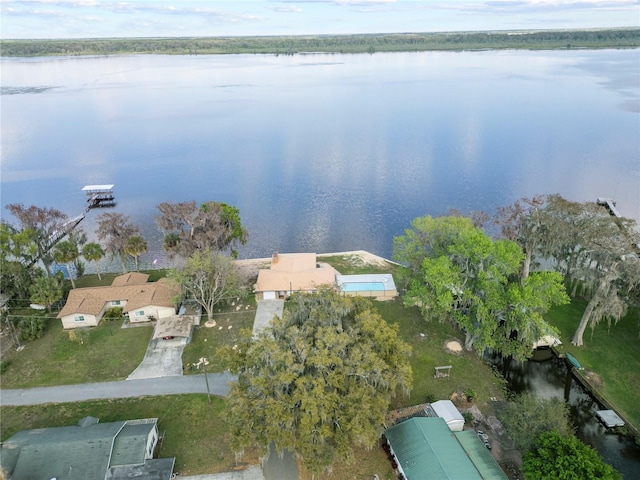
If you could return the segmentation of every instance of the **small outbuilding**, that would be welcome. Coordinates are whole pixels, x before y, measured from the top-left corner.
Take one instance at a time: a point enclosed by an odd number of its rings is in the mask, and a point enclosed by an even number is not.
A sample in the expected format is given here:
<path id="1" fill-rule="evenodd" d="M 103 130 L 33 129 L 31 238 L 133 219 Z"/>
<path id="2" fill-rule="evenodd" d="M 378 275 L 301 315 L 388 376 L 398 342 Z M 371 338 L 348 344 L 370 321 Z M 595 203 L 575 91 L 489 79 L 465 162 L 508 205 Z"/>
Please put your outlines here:
<path id="1" fill-rule="evenodd" d="M 464 427 L 464 418 L 460 412 L 450 400 L 442 400 L 431 403 L 431 406 L 438 416 L 443 419 L 451 431 L 462 431 Z"/>

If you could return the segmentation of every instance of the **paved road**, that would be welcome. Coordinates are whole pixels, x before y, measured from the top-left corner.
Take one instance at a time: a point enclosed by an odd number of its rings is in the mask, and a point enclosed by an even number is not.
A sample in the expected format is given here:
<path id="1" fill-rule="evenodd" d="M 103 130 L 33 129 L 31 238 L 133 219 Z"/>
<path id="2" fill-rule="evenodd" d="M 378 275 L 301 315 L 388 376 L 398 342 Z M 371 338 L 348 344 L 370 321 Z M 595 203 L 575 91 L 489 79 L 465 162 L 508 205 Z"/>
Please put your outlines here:
<path id="1" fill-rule="evenodd" d="M 126 398 L 150 395 L 161 395 L 199 393 L 207 393 L 207 389 L 204 374 L 192 375 L 175 376 L 108 382 L 61 386 L 41 387 L 22 389 L 0 390 L 0 405 L 4 406 L 13 405 L 33 405 L 49 403 L 75 402 L 95 399 L 118 398 Z M 208 379 L 210 394 L 218 396 L 226 396 L 230 390 L 228 383 L 236 380 L 236 377 L 228 373 L 208 373 Z"/>

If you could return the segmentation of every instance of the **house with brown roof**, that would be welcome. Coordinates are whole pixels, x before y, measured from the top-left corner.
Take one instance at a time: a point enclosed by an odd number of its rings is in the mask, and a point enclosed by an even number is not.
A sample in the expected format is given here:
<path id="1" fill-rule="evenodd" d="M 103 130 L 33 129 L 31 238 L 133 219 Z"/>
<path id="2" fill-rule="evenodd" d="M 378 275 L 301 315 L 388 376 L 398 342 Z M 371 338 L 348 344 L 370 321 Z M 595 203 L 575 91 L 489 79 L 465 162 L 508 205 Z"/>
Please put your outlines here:
<path id="1" fill-rule="evenodd" d="M 260 269 L 254 289 L 258 300 L 285 298 L 295 292 L 315 292 L 321 287 L 326 285 L 335 286 L 337 272 L 329 265 L 316 263 L 316 253 L 297 253 L 283 254 L 273 253 L 270 269 Z"/>
<path id="2" fill-rule="evenodd" d="M 98 287 L 78 288 L 71 290 L 64 306 L 57 317 L 61 319 L 64 329 L 69 329 L 92 326 L 97 326 L 103 316 L 110 308 L 119 307 L 123 309 L 123 313 L 128 316 L 131 323 L 142 322 L 176 314 L 174 299 L 179 292 L 179 287 L 167 279 L 163 278 L 156 282 L 148 282 L 148 275 L 134 272 L 116 277 L 110 286 Z"/>

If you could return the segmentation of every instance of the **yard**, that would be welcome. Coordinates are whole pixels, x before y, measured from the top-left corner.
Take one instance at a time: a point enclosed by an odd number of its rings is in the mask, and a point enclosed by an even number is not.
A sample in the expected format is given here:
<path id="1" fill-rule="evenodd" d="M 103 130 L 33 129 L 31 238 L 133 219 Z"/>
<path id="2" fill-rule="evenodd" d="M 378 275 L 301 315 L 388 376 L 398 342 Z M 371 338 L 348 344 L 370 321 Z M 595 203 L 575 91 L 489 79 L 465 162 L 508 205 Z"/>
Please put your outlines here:
<path id="1" fill-rule="evenodd" d="M 63 330 L 60 320 L 53 318 L 48 320 L 44 336 L 37 340 L 26 342 L 23 350 L 8 352 L 2 359 L 8 363 L 2 374 L 2 388 L 16 388 L 98 382 L 125 379 L 141 362 L 152 334 L 152 327 L 148 326 L 122 329 L 122 320 L 109 322 L 103 321 L 99 326 L 88 329 L 84 344 L 71 340 L 68 331 Z"/>
<path id="2" fill-rule="evenodd" d="M 97 416 L 104 421 L 143 417 L 159 417 L 161 431 L 166 433 L 159 456 L 177 456 L 176 471 L 186 475 L 226 470 L 235 467 L 235 458 L 229 447 L 227 428 L 224 422 L 224 400 L 216 398 L 210 406 L 203 395 L 181 396 L 87 402 L 73 404 L 2 408 L 2 440 L 19 429 L 68 424 L 86 415 Z M 121 329 L 119 322 L 105 323 L 91 330 L 88 344 L 82 345 L 71 342 L 58 321 L 52 321 L 44 337 L 27 345 L 24 351 L 11 353 L 11 364 L 1 377 L 4 388 L 111 380 L 126 377 L 141 360 L 151 334 L 151 327 Z M 375 307 L 387 322 L 398 325 L 400 336 L 412 346 L 413 389 L 409 397 L 398 395 L 390 407 L 397 408 L 448 398 L 455 392 L 475 391 L 474 403 L 487 415 L 493 415 L 490 398 L 504 399 L 504 382 L 477 354 L 470 352 L 453 352 L 444 346 L 451 340 L 462 341 L 463 335 L 449 324 L 424 321 L 416 308 L 405 308 L 401 300 L 375 302 Z M 570 346 L 570 338 L 584 308 L 584 302 L 574 301 L 569 305 L 554 309 L 548 317 L 562 332 L 563 350 L 573 353 L 586 368 L 595 372 L 601 380 L 600 391 L 631 421 L 640 426 L 640 412 L 636 400 L 638 389 L 629 387 L 640 385 L 640 359 L 638 355 L 638 310 L 633 310 L 622 322 L 610 329 L 604 324 L 585 334 L 585 347 Z M 221 309 L 215 315 L 216 325 L 209 328 L 202 325 L 195 330 L 192 343 L 186 348 L 182 358 L 188 373 L 200 373 L 200 369 L 192 366 L 205 356 L 208 360 L 207 372 L 224 371 L 226 365 L 215 353 L 221 346 L 236 344 L 242 329 L 251 329 L 256 306 L 252 296 Z M 379 475 L 381 480 L 393 477 L 386 455 L 380 447 L 370 450 L 356 449 L 354 463 L 336 463 L 332 473 L 322 477 L 330 480 L 348 480 Z M 357 258 L 349 256 L 321 257 L 344 274 L 383 273 L 398 268 L 392 265 L 366 269 Z M 434 367 L 451 365 L 451 377 L 434 379 Z M 256 452 L 249 452 L 240 461 L 258 463 Z M 128 351 L 127 355 L 112 355 L 112 351 Z M 308 480 L 312 477 L 303 471 L 300 478 Z M 204 424 L 207 428 L 193 428 Z"/>

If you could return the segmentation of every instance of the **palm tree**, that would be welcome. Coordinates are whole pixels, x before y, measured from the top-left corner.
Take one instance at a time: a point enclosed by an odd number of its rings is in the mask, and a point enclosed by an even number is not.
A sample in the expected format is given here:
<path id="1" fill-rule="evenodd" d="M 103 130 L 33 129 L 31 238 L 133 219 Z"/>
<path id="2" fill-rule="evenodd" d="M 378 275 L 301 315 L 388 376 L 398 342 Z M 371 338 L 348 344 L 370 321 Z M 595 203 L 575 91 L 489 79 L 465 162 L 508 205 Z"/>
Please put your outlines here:
<path id="1" fill-rule="evenodd" d="M 147 251 L 147 243 L 143 237 L 138 235 L 134 235 L 127 238 L 125 246 L 125 252 L 134 258 L 137 272 L 139 270 L 139 256 Z"/>
<path id="2" fill-rule="evenodd" d="M 99 270 L 99 261 L 105 256 L 105 252 L 99 243 L 91 242 L 84 245 L 82 250 L 82 254 L 87 261 L 94 261 L 97 275 L 101 281 L 101 276 Z"/>
<path id="3" fill-rule="evenodd" d="M 80 255 L 76 244 L 70 241 L 63 241 L 55 245 L 53 252 L 53 259 L 58 263 L 65 264 L 72 284 L 72 288 L 76 289 L 71 266 L 71 264 L 77 260 Z"/>

